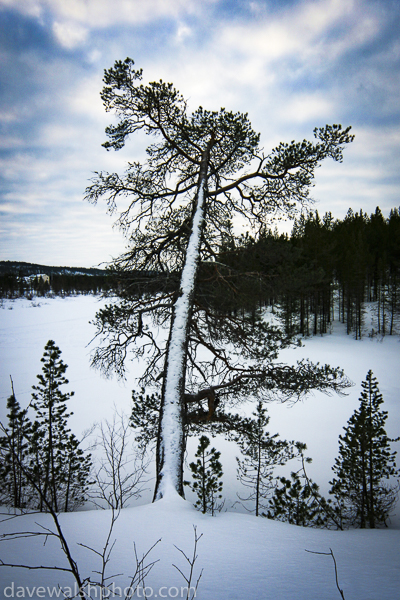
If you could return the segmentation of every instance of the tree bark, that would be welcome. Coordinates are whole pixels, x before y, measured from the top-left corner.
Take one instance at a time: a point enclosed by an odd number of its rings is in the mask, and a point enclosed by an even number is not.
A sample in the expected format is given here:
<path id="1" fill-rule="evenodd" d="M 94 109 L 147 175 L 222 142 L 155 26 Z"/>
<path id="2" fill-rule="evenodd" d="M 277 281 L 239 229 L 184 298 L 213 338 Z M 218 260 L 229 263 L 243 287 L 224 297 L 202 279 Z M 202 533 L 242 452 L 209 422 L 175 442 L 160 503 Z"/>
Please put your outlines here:
<path id="1" fill-rule="evenodd" d="M 183 481 L 183 467 L 185 446 L 184 429 L 184 404 L 186 368 L 188 340 L 194 293 L 199 263 L 201 239 L 204 225 L 209 156 L 214 140 L 213 135 L 202 154 L 197 191 L 192 218 L 191 231 L 186 252 L 185 261 L 182 271 L 179 293 L 173 307 L 169 339 L 167 344 L 166 367 L 163 382 L 156 459 L 157 479 L 154 496 L 154 501 L 166 496 L 178 494 L 184 498 Z"/>

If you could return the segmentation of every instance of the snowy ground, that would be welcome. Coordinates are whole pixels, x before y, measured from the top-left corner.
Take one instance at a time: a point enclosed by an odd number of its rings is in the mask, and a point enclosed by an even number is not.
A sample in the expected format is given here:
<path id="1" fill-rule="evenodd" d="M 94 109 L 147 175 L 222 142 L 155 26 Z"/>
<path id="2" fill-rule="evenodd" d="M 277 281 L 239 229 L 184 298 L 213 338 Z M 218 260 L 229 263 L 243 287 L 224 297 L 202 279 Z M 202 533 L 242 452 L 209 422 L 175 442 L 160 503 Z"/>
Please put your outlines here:
<path id="1" fill-rule="evenodd" d="M 140 556 L 161 537 L 161 541 L 151 553 L 150 559 L 160 559 L 146 581 L 148 596 L 159 597 L 181 597 L 180 588 L 186 584 L 172 564 L 177 565 L 187 576 L 188 565 L 175 546 L 191 557 L 193 550 L 193 525 L 197 526 L 197 534 L 204 533 L 197 547 L 198 560 L 195 565 L 195 580 L 204 568 L 197 595 L 198 600 L 259 600 L 334 600 L 340 597 L 336 587 L 333 562 L 330 556 L 311 554 L 305 551 L 328 552 L 331 547 L 337 562 L 339 583 L 347 600 L 397 600 L 400 587 L 399 548 L 399 530 L 357 530 L 341 532 L 302 528 L 247 515 L 227 512 L 211 517 L 197 512 L 189 502 L 181 500 L 171 504 L 162 500 L 156 503 L 123 510 L 112 534 L 117 541 L 112 554 L 108 574 L 125 573 L 124 577 L 116 577 L 114 591 L 118 585 L 122 591 L 129 585 L 128 575 L 134 572 L 133 541 Z M 100 562 L 90 551 L 75 544 L 81 542 L 101 551 L 108 532 L 110 511 L 92 511 L 61 515 L 61 523 L 67 534 L 71 549 L 80 567 L 82 578 L 89 576 L 96 580 L 92 570 L 99 570 Z M 3 567 L 0 571 L 2 597 L 16 597 L 20 587 L 20 597 L 27 597 L 37 586 L 52 587 L 58 582 L 65 592 L 67 586 L 74 587 L 70 577 L 62 573 L 13 570 Z M 0 557 L 10 561 L 65 566 L 65 561 L 55 543 L 50 542 L 43 548 L 43 540 L 31 539 L 24 542 L 5 542 L 0 547 Z M 25 517 L 25 528 L 35 528 L 34 520 L 49 525 L 49 515 L 36 516 Z M 16 525 L 13 521 L 5 527 L 15 529 Z M 13 581 L 15 596 L 11 596 Z"/>
<path id="2" fill-rule="evenodd" d="M 338 563 L 339 578 L 346 600 L 397 600 L 400 587 L 400 518 L 394 516 L 389 530 L 336 532 L 300 528 L 233 512 L 223 513 L 214 518 L 203 516 L 182 500 L 171 507 L 163 501 L 124 510 L 118 519 L 114 533 L 117 540 L 109 572 L 132 573 L 134 540 L 140 552 L 145 552 L 160 536 L 162 540 L 151 555 L 160 559 L 146 583 L 153 588 L 153 597 L 168 593 L 162 586 L 174 586 L 167 597 L 182 597 L 175 592 L 184 583 L 172 562 L 183 568 L 182 557 L 173 544 L 188 552 L 192 552 L 193 524 L 197 524 L 199 533 L 205 533 L 198 546 L 198 566 L 205 569 L 199 586 L 198 599 L 264 598 L 277 600 L 326 599 L 341 597 L 335 585 L 332 557 L 306 553 L 305 549 L 327 553 L 331 547 Z M 88 323 L 103 302 L 89 296 L 75 298 L 4 302 L 0 310 L 0 418 L 4 422 L 6 398 L 10 395 L 10 374 L 13 378 L 16 395 L 22 407 L 29 403 L 32 385 L 41 369 L 40 361 L 45 343 L 52 338 L 61 349 L 63 359 L 68 365 L 69 389 L 76 391 L 69 406 L 74 412 L 69 425 L 78 434 L 103 418 L 111 418 L 115 406 L 129 414 L 131 391 L 140 365 L 132 365 L 126 383 L 105 379 L 88 367 L 91 349 L 86 346 L 94 335 L 94 328 Z M 304 441 L 313 460 L 308 472 L 325 493 L 329 489 L 330 469 L 337 454 L 338 437 L 358 403 L 362 381 L 370 368 L 378 379 L 388 415 L 387 434 L 394 437 L 400 434 L 400 402 L 399 337 L 356 341 L 345 334 L 341 325 L 336 323 L 333 334 L 306 340 L 304 348 L 283 351 L 281 361 L 293 362 L 304 356 L 316 361 L 342 366 L 355 384 L 347 397 L 316 395 L 290 408 L 277 404 L 269 405 L 270 433 L 279 432 L 282 438 Z M 103 546 L 109 523 L 109 511 L 86 511 L 61 516 L 64 527 L 85 576 L 96 567 L 94 556 L 75 544 L 81 542 L 99 549 Z M 0 568 L 0 597 L 48 597 L 32 591 L 33 586 L 70 585 L 61 572 L 23 571 Z M 49 542 L 44 548 L 42 539 L 0 544 L 0 559 L 41 564 L 61 564 L 62 558 Z M 227 442 L 217 439 L 214 444 L 222 452 L 225 474 L 224 480 L 225 506 L 230 512 L 236 497 L 235 453 Z M 18 526 L 31 530 L 35 521 L 47 522 L 48 515 L 23 517 L 27 522 Z M 6 529 L 17 526 L 14 520 L 2 526 Z M 9 587 L 14 581 L 14 591 Z"/>

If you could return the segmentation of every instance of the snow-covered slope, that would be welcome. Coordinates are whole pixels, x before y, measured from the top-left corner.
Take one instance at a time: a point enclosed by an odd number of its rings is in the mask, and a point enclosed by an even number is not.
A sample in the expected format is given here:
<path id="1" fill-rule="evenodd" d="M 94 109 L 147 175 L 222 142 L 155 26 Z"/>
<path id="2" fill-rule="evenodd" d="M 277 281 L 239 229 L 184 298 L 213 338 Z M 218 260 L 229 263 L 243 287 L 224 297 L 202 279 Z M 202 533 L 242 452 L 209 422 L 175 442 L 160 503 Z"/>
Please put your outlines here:
<path id="1" fill-rule="evenodd" d="M 134 541 L 139 557 L 161 538 L 160 542 L 149 555 L 149 560 L 159 560 L 146 580 L 146 591 L 149 597 L 187 597 L 180 590 L 186 584 L 172 564 L 176 564 L 188 576 L 189 566 L 176 546 L 192 557 L 194 537 L 193 525 L 197 527 L 197 535 L 204 534 L 198 544 L 193 583 L 204 568 L 197 595 L 198 600 L 259 600 L 335 600 L 340 597 L 335 582 L 334 564 L 330 556 L 312 554 L 305 551 L 326 552 L 333 551 L 337 563 L 339 583 L 347 600 L 397 600 L 400 587 L 399 554 L 400 530 L 358 530 L 342 532 L 302 528 L 247 515 L 227 512 L 211 517 L 195 511 L 189 502 L 180 499 L 170 502 L 164 499 L 153 504 L 124 509 L 117 520 L 112 536 L 116 540 L 107 574 L 121 573 L 125 575 L 109 580 L 123 591 L 129 584 L 129 575 L 134 572 Z M 62 514 L 60 520 L 65 531 L 74 557 L 77 561 L 83 578 L 98 579 L 94 572 L 101 566 L 99 558 L 86 549 L 76 544 L 80 542 L 102 551 L 109 527 L 110 511 L 98 511 Z M 13 581 L 15 598 L 20 587 L 20 597 L 28 597 L 35 586 L 52 587 L 59 583 L 63 589 L 74 584 L 67 574 L 51 571 L 25 571 L 0 567 L 0 591 L 3 597 L 11 597 Z M 43 539 L 31 539 L 14 542 L 3 542 L 0 546 L 0 558 L 22 563 L 65 566 L 66 562 L 54 539 L 43 546 Z M 36 522 L 50 526 L 50 515 L 33 515 L 22 518 L 27 522 L 8 521 L 2 529 L 24 528 L 28 530 L 37 529 Z"/>

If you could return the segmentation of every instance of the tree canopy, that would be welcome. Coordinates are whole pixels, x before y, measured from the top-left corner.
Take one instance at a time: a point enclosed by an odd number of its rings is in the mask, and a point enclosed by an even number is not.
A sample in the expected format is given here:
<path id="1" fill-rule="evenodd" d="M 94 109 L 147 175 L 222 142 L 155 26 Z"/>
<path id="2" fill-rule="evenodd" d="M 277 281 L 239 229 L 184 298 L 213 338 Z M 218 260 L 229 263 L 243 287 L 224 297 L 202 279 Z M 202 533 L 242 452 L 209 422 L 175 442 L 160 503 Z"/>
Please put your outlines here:
<path id="1" fill-rule="evenodd" d="M 234 239 L 233 219 L 241 219 L 256 235 L 262 232 L 273 215 L 293 216 L 310 202 L 310 191 L 316 167 L 327 157 L 341 162 L 344 145 L 353 140 L 349 127 L 330 125 L 314 129 L 314 141 L 282 143 L 266 155 L 260 145 L 260 137 L 252 128 L 247 114 L 229 112 L 224 107 L 219 111 L 207 111 L 202 106 L 189 115 L 186 101 L 171 83 L 157 82 L 142 84 L 142 70 L 135 69 L 133 59 L 127 58 L 105 71 L 101 96 L 106 109 L 116 115 L 118 124 L 107 127 L 108 141 L 103 144 L 107 150 L 122 148 L 131 134 L 141 131 L 155 139 L 147 148 L 147 161 L 129 162 L 125 174 L 98 172 L 87 189 L 85 198 L 94 203 L 105 198 L 109 211 L 117 214 L 117 223 L 128 239 L 128 250 L 113 263 L 121 275 L 121 300 L 98 312 L 96 319 L 100 341 L 92 362 L 105 371 L 124 374 L 127 355 L 146 358 L 147 366 L 140 383 L 153 385 L 162 382 L 158 437 L 156 499 L 173 489 L 183 496 L 183 454 L 185 446 L 184 426 L 188 403 L 208 401 L 208 410 L 202 409 L 204 420 L 211 421 L 221 405 L 254 395 L 275 396 L 279 393 L 283 399 L 298 398 L 312 389 L 341 390 L 350 385 L 340 369 L 303 362 L 294 367 L 276 363 L 279 350 L 291 342 L 278 329 L 265 322 L 261 313 L 234 312 L 228 298 L 251 294 L 260 274 L 250 271 L 240 273 L 220 260 L 220 250 Z M 137 270 L 158 275 L 157 293 L 150 286 L 137 296 L 129 288 L 129 273 Z M 166 343 L 155 332 L 156 327 L 170 329 Z"/>

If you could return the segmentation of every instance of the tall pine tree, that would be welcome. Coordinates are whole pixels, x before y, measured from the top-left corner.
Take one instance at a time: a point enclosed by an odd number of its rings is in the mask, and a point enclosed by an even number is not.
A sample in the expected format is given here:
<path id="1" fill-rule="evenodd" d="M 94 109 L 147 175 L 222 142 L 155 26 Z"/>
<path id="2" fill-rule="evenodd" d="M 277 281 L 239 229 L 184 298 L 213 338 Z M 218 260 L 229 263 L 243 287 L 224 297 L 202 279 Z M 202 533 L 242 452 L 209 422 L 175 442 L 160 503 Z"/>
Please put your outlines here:
<path id="1" fill-rule="evenodd" d="M 42 511 L 46 511 L 49 505 L 56 511 L 68 511 L 83 503 L 88 484 L 91 461 L 90 455 L 85 455 L 79 447 L 79 442 L 67 425 L 68 418 L 73 413 L 67 413 L 67 401 L 73 396 L 74 392 L 63 393 L 59 387 L 69 383 L 64 375 L 68 366 L 60 359 L 61 351 L 51 339 L 46 343 L 44 354 L 41 360 L 43 364 L 42 373 L 37 376 L 39 382 L 33 389 L 31 405 L 36 413 L 36 418 L 32 426 L 30 441 L 32 455 L 29 467 L 38 490 L 40 490 L 38 508 Z"/>
<path id="2" fill-rule="evenodd" d="M 391 484 L 388 479 L 399 476 L 395 461 L 396 452 L 391 451 L 390 442 L 399 440 L 392 440 L 388 437 L 384 428 L 388 413 L 381 409 L 383 398 L 379 391 L 378 383 L 370 369 L 363 383 L 359 409 L 355 411 L 349 420 L 343 436 L 339 436 L 339 455 L 333 468 L 336 477 L 330 482 L 332 486 L 330 493 L 335 497 L 337 513 L 344 527 L 353 526 L 363 528 L 374 528 L 381 524 L 386 524 L 390 514 L 396 503 L 398 486 Z"/>

